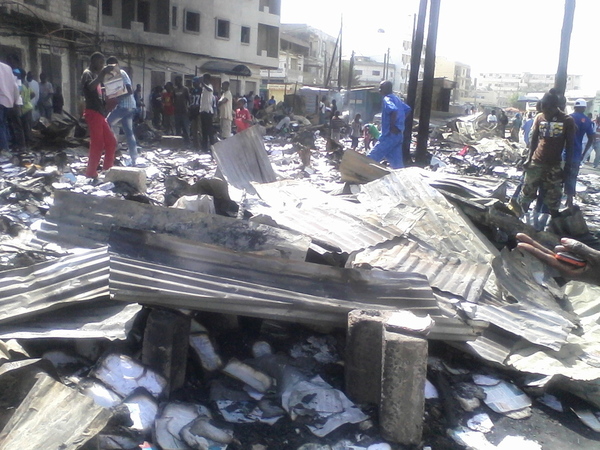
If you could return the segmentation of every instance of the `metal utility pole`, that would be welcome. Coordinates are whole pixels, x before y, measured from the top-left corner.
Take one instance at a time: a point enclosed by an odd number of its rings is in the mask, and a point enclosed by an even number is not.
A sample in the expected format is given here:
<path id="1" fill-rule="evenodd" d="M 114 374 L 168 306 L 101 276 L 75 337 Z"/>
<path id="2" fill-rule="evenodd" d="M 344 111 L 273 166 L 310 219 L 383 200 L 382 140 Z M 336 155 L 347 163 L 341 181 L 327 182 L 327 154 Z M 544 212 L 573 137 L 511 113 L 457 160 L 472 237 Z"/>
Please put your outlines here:
<path id="1" fill-rule="evenodd" d="M 350 99 L 350 95 L 353 81 L 354 73 L 354 63 L 355 53 L 353 50 L 350 58 L 349 65 L 347 89 L 347 95 L 345 96 L 345 100 L 344 104 L 348 106 Z"/>
<path id="2" fill-rule="evenodd" d="M 424 77 L 422 86 L 420 112 L 416 152 L 415 159 L 416 164 L 423 166 L 427 164 L 427 150 L 429 135 L 429 129 L 432 106 L 433 89 L 434 79 L 437 36 L 441 0 L 430 0 L 430 11 L 428 35 L 424 67 Z"/>
<path id="3" fill-rule="evenodd" d="M 427 12 L 427 8 L 428 0 L 420 0 L 420 5 L 418 14 L 416 18 L 416 24 L 413 29 L 413 35 L 411 51 L 411 58 L 409 80 L 406 94 L 407 104 L 411 107 L 411 111 L 406 117 L 403 147 L 403 155 L 404 165 L 408 166 L 412 164 L 410 153 L 410 147 L 412 139 L 412 134 L 413 120 L 416 103 L 418 81 L 420 66 L 424 37 L 425 23 Z"/>
<path id="4" fill-rule="evenodd" d="M 390 49 L 388 46 L 387 53 L 387 64 L 386 69 L 385 80 L 388 80 L 390 76 Z"/>
<path id="5" fill-rule="evenodd" d="M 566 89 L 568 74 L 568 63 L 571 35 L 573 27 L 574 15 L 576 4 L 576 0 L 566 0 L 563 26 L 561 34 L 561 40 L 558 69 L 555 79 L 555 88 L 560 96 L 564 96 Z"/>
<path id="6" fill-rule="evenodd" d="M 329 84 L 331 80 L 332 69 L 334 64 L 336 60 L 336 55 L 338 50 L 338 46 L 340 41 L 341 35 L 341 29 L 340 32 L 337 37 L 331 61 L 330 62 L 325 84 L 325 88 L 329 88 Z"/>
<path id="7" fill-rule="evenodd" d="M 387 78 L 387 53 L 384 53 L 383 56 L 383 74 L 381 78 L 381 81 L 385 81 Z"/>
<path id="8" fill-rule="evenodd" d="M 343 15 L 341 16 L 340 33 L 339 49 L 338 62 L 338 75 L 337 86 L 339 91 L 341 91 L 342 85 L 342 54 L 343 32 Z"/>

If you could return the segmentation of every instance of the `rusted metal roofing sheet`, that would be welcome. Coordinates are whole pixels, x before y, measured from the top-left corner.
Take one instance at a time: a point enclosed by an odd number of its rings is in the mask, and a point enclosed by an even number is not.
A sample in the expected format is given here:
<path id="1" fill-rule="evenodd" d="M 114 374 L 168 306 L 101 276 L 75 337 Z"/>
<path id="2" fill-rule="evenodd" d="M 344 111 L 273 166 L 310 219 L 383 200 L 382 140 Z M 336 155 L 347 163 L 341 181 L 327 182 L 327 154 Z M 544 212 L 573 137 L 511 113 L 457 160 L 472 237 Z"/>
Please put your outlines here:
<path id="1" fill-rule="evenodd" d="M 274 183 L 255 185 L 258 195 L 268 204 L 254 203 L 249 206 L 253 213 L 268 215 L 280 226 L 304 233 L 318 242 L 322 242 L 346 252 L 357 251 L 406 234 L 420 220 L 424 213 L 420 208 L 396 204 L 384 214 L 379 214 L 367 205 L 340 199 L 320 191 L 307 182 L 297 181 L 284 181 Z"/>
<path id="2" fill-rule="evenodd" d="M 426 244 L 443 254 L 459 253 L 466 261 L 484 263 L 489 261 L 498 253 L 487 240 L 464 216 L 461 212 L 445 199 L 441 193 L 429 185 L 423 174 L 423 170 L 415 167 L 397 170 L 382 178 L 361 186 L 361 191 L 358 198 L 361 203 L 372 205 L 380 214 L 384 215 L 396 205 L 401 204 L 423 209 L 426 213 L 412 229 L 408 235 L 420 242 Z"/>
<path id="3" fill-rule="evenodd" d="M 115 300 L 134 301 L 200 310 L 224 312 L 275 319 L 343 326 L 347 324 L 347 313 L 354 309 L 407 309 L 419 315 L 430 314 L 434 319 L 440 315 L 440 310 L 425 277 L 411 273 L 398 273 L 339 268 L 239 253 L 163 235 L 119 230 L 111 236 L 111 264 L 110 287 L 111 295 Z M 447 318 L 444 331 L 453 330 L 455 339 L 467 339 L 475 337 L 472 328 L 455 319 Z"/>
<path id="4" fill-rule="evenodd" d="M 467 260 L 456 254 L 444 255 L 430 248 L 426 248 L 407 238 L 397 238 L 397 239 L 363 250 L 352 256 L 349 262 L 349 267 L 360 267 L 364 265 L 399 272 L 412 272 L 419 273 L 427 277 L 431 286 L 435 289 L 469 301 L 476 302 L 480 297 L 486 282 L 492 270 L 491 264 L 485 263 L 477 263 Z"/>
<path id="5" fill-rule="evenodd" d="M 0 322 L 7 322 L 47 310 L 56 309 L 68 304 L 76 302 L 83 302 L 108 296 L 109 258 L 105 247 L 100 249 L 86 251 L 76 254 L 22 268 L 14 269 L 0 272 Z"/>

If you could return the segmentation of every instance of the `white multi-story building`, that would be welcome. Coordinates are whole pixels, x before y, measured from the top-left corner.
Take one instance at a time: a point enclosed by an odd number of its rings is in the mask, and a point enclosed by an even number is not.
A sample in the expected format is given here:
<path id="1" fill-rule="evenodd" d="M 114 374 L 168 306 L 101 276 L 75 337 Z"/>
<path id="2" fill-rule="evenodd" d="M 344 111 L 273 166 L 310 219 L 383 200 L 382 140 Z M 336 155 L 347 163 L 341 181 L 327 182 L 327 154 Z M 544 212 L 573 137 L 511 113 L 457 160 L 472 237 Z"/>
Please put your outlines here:
<path id="1" fill-rule="evenodd" d="M 223 81 L 230 81 L 232 93 L 246 94 L 252 92 L 257 93 L 260 86 L 260 71 L 262 67 L 276 68 L 278 64 L 279 44 L 280 0 L 211 0 L 200 2 L 192 0 L 102 0 L 102 27 L 107 43 L 111 44 L 115 53 L 123 53 L 136 83 L 143 80 L 148 92 L 150 87 L 161 86 L 178 74 L 188 77 L 206 72 L 213 74 L 213 85 L 218 89 Z"/>
<path id="2" fill-rule="evenodd" d="M 278 68 L 279 50 L 280 0 L 178 0 L 15 0 L 0 4 L 0 31 L 3 36 L 0 46 L 0 58 L 10 53 L 19 55 L 25 69 L 37 75 L 44 71 L 54 85 L 62 87 L 65 99 L 65 108 L 72 113 L 78 113 L 79 93 L 79 79 L 88 62 L 90 53 L 97 51 L 116 56 L 125 70 L 129 71 L 133 84 L 141 84 L 146 98 L 152 87 L 162 85 L 179 74 L 187 78 L 206 72 L 212 73 L 216 89 L 225 80 L 231 81 L 231 92 L 245 94 L 259 89 L 261 68 Z"/>
<path id="3" fill-rule="evenodd" d="M 392 81 L 393 85 L 396 86 L 396 69 L 395 65 L 378 62 L 371 58 L 362 56 L 356 56 L 354 62 L 354 74 L 357 79 L 358 77 L 359 85 L 365 86 L 377 85 L 385 79 Z"/>
<path id="4" fill-rule="evenodd" d="M 520 73 L 508 73 L 489 72 L 485 73 L 481 73 L 478 78 L 478 90 L 492 90 L 497 92 L 504 97 L 512 97 L 516 95 L 522 95 L 528 92 L 544 92 L 554 87 L 555 79 L 555 74 L 534 74 L 526 72 Z M 567 80 L 566 90 L 581 90 L 582 75 L 568 75 Z"/>

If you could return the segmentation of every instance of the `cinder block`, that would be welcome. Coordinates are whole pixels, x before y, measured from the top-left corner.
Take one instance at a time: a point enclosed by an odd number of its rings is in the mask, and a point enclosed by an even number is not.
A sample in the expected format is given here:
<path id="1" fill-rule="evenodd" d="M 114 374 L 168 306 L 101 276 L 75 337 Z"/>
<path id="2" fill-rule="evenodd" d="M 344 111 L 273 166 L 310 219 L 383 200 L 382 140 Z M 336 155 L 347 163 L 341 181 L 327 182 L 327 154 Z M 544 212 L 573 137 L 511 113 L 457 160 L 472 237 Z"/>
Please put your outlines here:
<path id="1" fill-rule="evenodd" d="M 378 405 L 380 401 L 382 366 L 382 356 L 384 325 L 379 315 L 375 312 L 369 311 L 355 310 L 348 313 L 348 321 L 345 366 L 345 375 L 346 393 L 350 399 L 357 403 Z"/>
<path id="2" fill-rule="evenodd" d="M 113 167 L 106 172 L 105 181 L 118 182 L 126 182 L 137 189 L 141 193 L 146 192 L 146 174 L 143 168 L 127 167 Z"/>
<path id="3" fill-rule="evenodd" d="M 383 371 L 381 381 L 381 401 L 379 407 L 379 416 L 382 436 L 389 441 L 406 445 L 415 445 L 421 442 L 423 427 L 424 401 L 424 392 L 427 369 L 428 343 L 426 339 L 393 332 L 384 332 L 383 361 Z"/>
<path id="4" fill-rule="evenodd" d="M 144 336 L 142 352 L 142 363 L 161 374 L 168 380 L 167 393 L 172 392 L 184 385 L 188 353 L 191 318 L 175 311 L 163 309 L 153 309 L 148 316 Z"/>

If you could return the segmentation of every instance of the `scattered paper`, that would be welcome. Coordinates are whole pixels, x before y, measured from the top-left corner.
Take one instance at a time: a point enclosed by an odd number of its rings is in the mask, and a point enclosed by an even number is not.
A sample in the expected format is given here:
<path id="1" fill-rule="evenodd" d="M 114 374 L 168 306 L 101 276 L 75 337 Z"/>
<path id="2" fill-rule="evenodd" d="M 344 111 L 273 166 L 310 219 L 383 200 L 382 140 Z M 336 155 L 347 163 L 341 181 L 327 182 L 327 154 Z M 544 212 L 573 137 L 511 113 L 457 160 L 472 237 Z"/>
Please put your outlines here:
<path id="1" fill-rule="evenodd" d="M 484 401 L 489 408 L 498 413 L 504 414 L 530 407 L 532 403 L 529 397 L 521 390 L 512 384 L 501 380 L 499 384 L 491 386 L 481 385 L 482 388 L 486 394 Z"/>
<path id="2" fill-rule="evenodd" d="M 494 424 L 491 420 L 488 414 L 484 413 L 480 413 L 482 414 L 477 414 L 467 421 L 467 425 L 471 430 L 486 433 L 490 432 L 493 428 Z"/>

